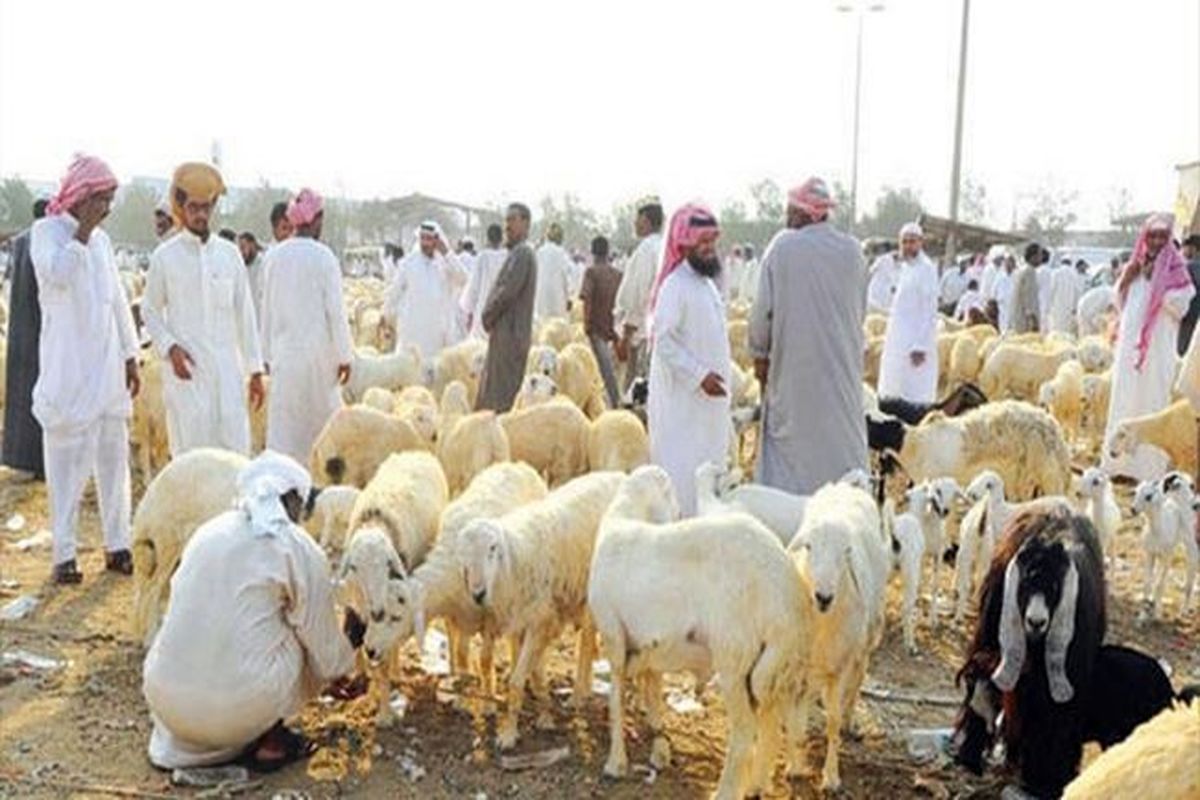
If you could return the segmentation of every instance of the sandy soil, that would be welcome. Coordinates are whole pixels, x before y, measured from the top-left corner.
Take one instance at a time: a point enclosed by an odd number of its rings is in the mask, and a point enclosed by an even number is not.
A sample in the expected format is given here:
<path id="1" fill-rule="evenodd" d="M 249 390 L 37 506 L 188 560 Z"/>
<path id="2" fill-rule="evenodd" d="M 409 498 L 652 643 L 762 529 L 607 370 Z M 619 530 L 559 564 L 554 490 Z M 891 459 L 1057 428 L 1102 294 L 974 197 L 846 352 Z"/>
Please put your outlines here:
<path id="1" fill-rule="evenodd" d="M 90 497 L 82 517 L 84 584 L 57 590 L 46 583 L 50 560 L 48 549 L 16 552 L 7 546 L 48 526 L 44 486 L 16 481 L 14 474 L 0 470 L 0 524 L 19 512 L 27 521 L 20 532 L 0 531 L 0 582 L 0 604 L 29 592 L 42 598 L 34 614 L 16 623 L 0 623 L 0 653 L 21 649 L 69 662 L 64 669 L 44 674 L 0 668 L 0 797 L 192 796 L 199 790 L 171 787 L 168 776 L 150 767 L 144 754 L 150 726 L 140 691 L 141 648 L 129 634 L 132 580 L 104 574 L 94 501 Z M 448 690 L 449 683 L 424 674 L 412 648 L 399 686 L 410 700 L 403 722 L 376 735 L 372 727 L 355 722 L 362 705 L 318 704 L 305 713 L 305 724 L 331 747 L 317 764 L 292 766 L 249 787 L 244 796 L 269 797 L 288 790 L 311 797 L 534 798 L 705 797 L 715 786 L 723 755 L 724 721 L 719 699 L 707 694 L 703 712 L 668 715 L 668 733 L 674 748 L 673 764 L 648 783 L 644 775 L 617 783 L 600 778 L 607 745 L 605 698 L 595 695 L 583 720 L 573 719 L 562 694 L 557 694 L 557 731 L 535 732 L 531 717 L 523 720 L 518 754 L 569 746 L 570 756 L 550 768 L 505 772 L 492 746 L 492 721 L 481 713 L 480 702 Z M 905 730 L 949 726 L 955 713 L 952 707 L 866 698 L 858 708 L 861 740 L 845 743 L 842 761 L 843 797 L 996 797 L 1003 780 L 996 774 L 981 782 L 951 767 L 919 764 L 907 754 Z M 1129 520 L 1118 541 L 1116 566 L 1111 573 L 1110 641 L 1131 644 L 1165 659 L 1172 666 L 1176 685 L 1200 681 L 1200 612 L 1179 620 L 1181 570 L 1172 575 L 1162 621 L 1139 623 L 1140 558 L 1134 521 Z M 897 623 L 898 592 L 891 590 L 888 632 L 871 665 L 868 686 L 932 698 L 957 698 L 952 678 L 967 632 L 944 618 L 937 632 L 919 628 L 920 656 L 905 655 Z M 571 650 L 564 639 L 551 655 L 549 672 L 555 689 L 569 688 Z M 784 782 L 781 770 L 768 797 L 817 797 L 811 781 Z M 340 772 L 321 768 L 348 750 L 357 760 L 342 781 L 316 780 L 309 775 Z M 630 761 L 645 764 L 650 746 L 644 737 L 631 740 Z M 822 737 L 810 737 L 810 760 L 817 765 L 825 750 Z M 943 598 L 950 583 L 949 570 L 943 570 Z M 414 781 L 414 763 L 425 773 Z"/>

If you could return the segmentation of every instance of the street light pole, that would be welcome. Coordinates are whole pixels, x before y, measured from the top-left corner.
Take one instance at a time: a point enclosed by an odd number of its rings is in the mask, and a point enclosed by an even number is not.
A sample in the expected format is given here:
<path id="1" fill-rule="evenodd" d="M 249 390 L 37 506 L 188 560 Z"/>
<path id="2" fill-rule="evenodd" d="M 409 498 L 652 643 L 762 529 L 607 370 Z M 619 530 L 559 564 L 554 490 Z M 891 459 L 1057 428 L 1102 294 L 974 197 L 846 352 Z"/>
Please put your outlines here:
<path id="1" fill-rule="evenodd" d="M 969 12 L 970 0 L 963 0 L 962 22 L 957 93 L 957 100 L 954 147 L 950 193 L 950 229 L 947 237 L 945 261 L 947 265 L 952 266 L 957 254 L 962 145 L 966 69 L 969 22 Z"/>
<path id="2" fill-rule="evenodd" d="M 863 48 L 864 16 L 867 11 L 876 12 L 885 9 L 881 1 L 867 4 L 861 0 L 852 4 L 844 3 L 837 6 L 839 13 L 856 13 L 856 58 L 855 81 L 852 168 L 850 195 L 850 228 L 853 233 L 857 226 L 857 198 L 860 128 L 861 92 Z"/>

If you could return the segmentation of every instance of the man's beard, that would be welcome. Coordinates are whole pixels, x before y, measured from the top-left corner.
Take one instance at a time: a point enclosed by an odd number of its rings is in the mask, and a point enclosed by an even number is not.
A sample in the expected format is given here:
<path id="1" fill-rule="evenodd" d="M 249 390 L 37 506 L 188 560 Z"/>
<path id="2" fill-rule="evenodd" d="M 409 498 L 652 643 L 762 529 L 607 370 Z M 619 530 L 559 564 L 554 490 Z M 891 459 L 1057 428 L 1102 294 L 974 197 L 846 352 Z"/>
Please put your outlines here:
<path id="1" fill-rule="evenodd" d="M 721 268 L 720 259 L 716 256 L 709 258 L 703 258 L 693 253 L 688 256 L 687 260 L 690 266 L 698 273 L 704 277 L 715 279 L 720 274 Z"/>

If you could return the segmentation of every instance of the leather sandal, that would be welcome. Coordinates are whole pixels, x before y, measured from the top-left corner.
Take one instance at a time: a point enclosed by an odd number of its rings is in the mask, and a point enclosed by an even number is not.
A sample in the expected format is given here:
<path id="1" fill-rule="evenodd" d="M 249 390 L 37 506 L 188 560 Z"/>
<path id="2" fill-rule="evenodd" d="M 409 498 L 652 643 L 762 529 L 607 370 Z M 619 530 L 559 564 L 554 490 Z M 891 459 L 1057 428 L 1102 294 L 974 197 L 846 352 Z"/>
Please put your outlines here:
<path id="1" fill-rule="evenodd" d="M 52 572 L 52 579 L 55 584 L 62 585 L 69 585 L 80 584 L 83 579 L 82 573 L 78 570 L 75 559 L 71 559 L 54 565 Z"/>
<path id="2" fill-rule="evenodd" d="M 133 564 L 130 550 L 126 549 L 106 553 L 106 570 L 128 576 L 133 574 Z"/>

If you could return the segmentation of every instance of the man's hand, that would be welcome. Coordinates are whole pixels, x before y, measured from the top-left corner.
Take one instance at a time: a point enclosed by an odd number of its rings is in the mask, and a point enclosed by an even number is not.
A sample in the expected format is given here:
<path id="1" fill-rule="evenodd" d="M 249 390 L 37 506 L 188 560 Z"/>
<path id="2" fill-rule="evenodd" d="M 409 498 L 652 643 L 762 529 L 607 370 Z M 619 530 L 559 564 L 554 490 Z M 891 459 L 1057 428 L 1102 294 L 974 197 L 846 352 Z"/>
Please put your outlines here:
<path id="1" fill-rule="evenodd" d="M 448 247 L 444 239 L 439 236 L 436 241 L 435 247 L 435 251 L 440 254 L 445 255 L 448 251 Z"/>
<path id="2" fill-rule="evenodd" d="M 613 345 L 616 357 L 619 362 L 624 363 L 628 361 L 630 344 L 628 337 L 619 337 L 614 339 Z"/>
<path id="3" fill-rule="evenodd" d="M 257 372 L 251 375 L 249 383 L 249 401 L 253 410 L 257 411 L 261 409 L 265 398 L 265 388 L 263 382 L 263 373 Z"/>
<path id="4" fill-rule="evenodd" d="M 192 378 L 191 367 L 194 366 L 194 361 L 188 352 L 178 344 L 171 346 L 168 352 L 168 356 L 171 362 L 173 373 L 180 380 L 189 380 Z"/>
<path id="5" fill-rule="evenodd" d="M 722 397 L 727 395 L 726 391 L 724 387 L 724 380 L 720 375 L 714 372 L 709 372 L 701 382 L 700 387 L 703 392 L 710 397 Z"/>
<path id="6" fill-rule="evenodd" d="M 136 358 L 131 358 L 126 360 L 125 365 L 125 378 L 126 386 L 131 398 L 136 398 L 140 391 L 140 377 L 138 368 Z"/>
<path id="7" fill-rule="evenodd" d="M 920 367 L 926 362 L 926 353 L 922 351 L 912 351 L 910 354 L 910 361 L 914 367 Z"/>
<path id="8" fill-rule="evenodd" d="M 766 386 L 769 372 L 769 359 L 754 359 L 754 372 L 757 379 L 764 388 Z"/>
<path id="9" fill-rule="evenodd" d="M 351 370 L 351 365 L 348 363 L 338 364 L 337 371 L 337 375 L 338 383 L 343 386 L 347 384 L 350 378 Z"/>
<path id="10" fill-rule="evenodd" d="M 101 199 L 100 195 L 95 195 L 81 202 L 76 208 L 77 217 L 79 224 L 75 234 L 75 239 L 86 245 L 92 232 L 108 214 L 107 204 Z"/>

